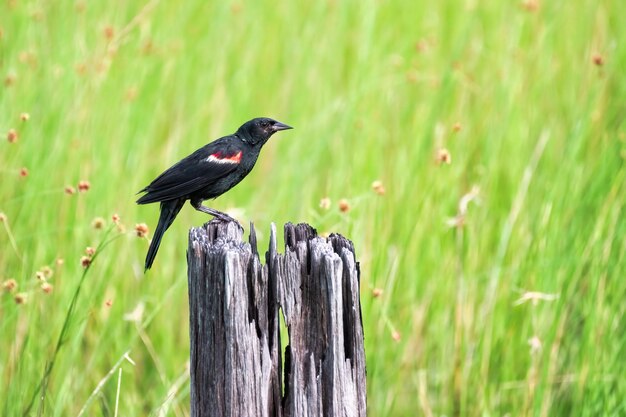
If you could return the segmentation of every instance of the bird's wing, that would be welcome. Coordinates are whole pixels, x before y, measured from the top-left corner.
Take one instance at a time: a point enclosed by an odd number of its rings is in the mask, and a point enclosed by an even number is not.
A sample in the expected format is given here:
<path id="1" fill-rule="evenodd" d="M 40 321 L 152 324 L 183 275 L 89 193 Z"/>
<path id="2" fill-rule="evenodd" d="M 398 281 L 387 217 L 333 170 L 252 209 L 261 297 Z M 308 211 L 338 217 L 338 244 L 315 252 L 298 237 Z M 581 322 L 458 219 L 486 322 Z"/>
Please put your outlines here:
<path id="1" fill-rule="evenodd" d="M 220 149 L 210 144 L 185 158 L 164 172 L 141 191 L 147 193 L 138 199 L 137 203 L 144 204 L 181 198 L 208 186 L 236 170 L 241 161 L 242 153 L 240 149 L 229 147 Z"/>

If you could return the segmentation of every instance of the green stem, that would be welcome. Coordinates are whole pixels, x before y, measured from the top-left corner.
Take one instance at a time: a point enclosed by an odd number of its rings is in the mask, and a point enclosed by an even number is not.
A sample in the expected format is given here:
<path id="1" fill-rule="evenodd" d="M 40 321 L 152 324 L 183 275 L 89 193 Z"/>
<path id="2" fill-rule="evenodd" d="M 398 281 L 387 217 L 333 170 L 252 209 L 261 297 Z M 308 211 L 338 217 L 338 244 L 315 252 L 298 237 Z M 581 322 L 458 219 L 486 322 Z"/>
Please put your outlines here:
<path id="1" fill-rule="evenodd" d="M 89 265 L 85 267 L 66 314 L 62 328 L 56 343 L 55 349 L 50 360 L 46 364 L 44 375 L 35 389 L 31 398 L 26 408 L 24 409 L 23 416 L 27 416 L 32 408 L 38 393 L 40 393 L 40 402 L 38 412 L 38 416 L 43 415 L 43 405 L 45 398 L 49 379 L 53 369 L 59 352 L 62 346 L 65 342 L 70 325 L 70 321 L 73 315 L 81 289 L 87 274 L 95 260 L 103 249 L 116 239 L 123 235 L 118 235 L 108 240 L 106 240 L 110 233 L 116 226 L 112 225 L 105 233 L 104 237 L 97 247 Z"/>

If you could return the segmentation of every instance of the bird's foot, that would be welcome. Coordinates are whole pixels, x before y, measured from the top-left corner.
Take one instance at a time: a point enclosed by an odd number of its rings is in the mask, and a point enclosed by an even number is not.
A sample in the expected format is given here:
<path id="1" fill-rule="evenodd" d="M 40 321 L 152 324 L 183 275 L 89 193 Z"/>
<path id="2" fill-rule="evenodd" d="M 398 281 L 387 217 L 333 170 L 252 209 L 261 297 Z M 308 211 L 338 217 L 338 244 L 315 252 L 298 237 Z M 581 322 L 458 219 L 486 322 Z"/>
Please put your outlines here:
<path id="1" fill-rule="evenodd" d="M 243 227 L 238 221 L 227 214 L 217 210 L 202 205 L 200 200 L 196 201 L 192 201 L 192 206 L 197 210 L 202 212 L 213 216 L 218 220 L 226 223 L 233 222 L 243 231 Z"/>
<path id="2" fill-rule="evenodd" d="M 243 231 L 244 229 L 242 225 L 235 219 L 228 215 L 224 213 L 218 212 L 220 214 L 214 214 L 214 218 L 220 221 L 227 223 L 233 222 L 234 223 Z"/>

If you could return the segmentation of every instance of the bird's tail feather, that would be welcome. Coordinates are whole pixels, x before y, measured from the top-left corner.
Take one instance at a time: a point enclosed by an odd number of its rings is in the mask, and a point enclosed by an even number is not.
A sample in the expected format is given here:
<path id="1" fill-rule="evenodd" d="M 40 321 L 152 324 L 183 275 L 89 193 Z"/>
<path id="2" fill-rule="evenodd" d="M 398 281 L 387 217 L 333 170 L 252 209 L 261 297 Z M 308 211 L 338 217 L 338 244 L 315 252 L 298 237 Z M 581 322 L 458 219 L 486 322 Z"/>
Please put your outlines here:
<path id="1" fill-rule="evenodd" d="M 172 223 L 181 209 L 185 202 L 184 198 L 177 200 L 173 200 L 161 202 L 160 217 L 147 253 L 145 263 L 145 271 L 150 269 L 155 258 L 162 238 L 165 232 Z"/>

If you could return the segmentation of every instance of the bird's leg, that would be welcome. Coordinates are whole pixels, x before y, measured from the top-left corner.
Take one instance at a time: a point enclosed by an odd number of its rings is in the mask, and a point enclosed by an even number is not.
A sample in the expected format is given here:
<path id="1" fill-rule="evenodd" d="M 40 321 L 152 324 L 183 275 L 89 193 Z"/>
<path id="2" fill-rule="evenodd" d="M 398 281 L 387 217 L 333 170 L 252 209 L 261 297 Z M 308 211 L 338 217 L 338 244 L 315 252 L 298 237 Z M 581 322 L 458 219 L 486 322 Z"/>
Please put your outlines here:
<path id="1" fill-rule="evenodd" d="M 203 205 L 202 204 L 202 200 L 191 200 L 191 204 L 195 209 L 199 211 L 213 216 L 219 220 L 226 222 L 233 222 L 239 226 L 243 230 L 242 225 L 238 221 L 227 214 Z"/>

